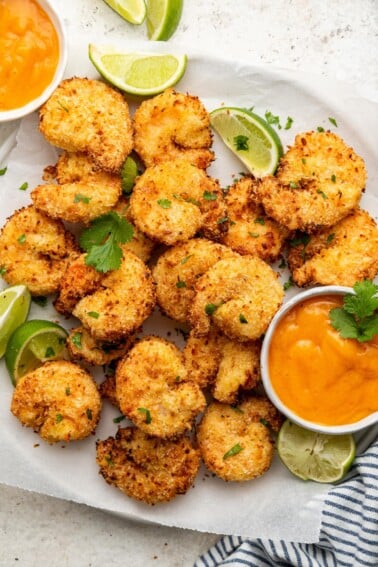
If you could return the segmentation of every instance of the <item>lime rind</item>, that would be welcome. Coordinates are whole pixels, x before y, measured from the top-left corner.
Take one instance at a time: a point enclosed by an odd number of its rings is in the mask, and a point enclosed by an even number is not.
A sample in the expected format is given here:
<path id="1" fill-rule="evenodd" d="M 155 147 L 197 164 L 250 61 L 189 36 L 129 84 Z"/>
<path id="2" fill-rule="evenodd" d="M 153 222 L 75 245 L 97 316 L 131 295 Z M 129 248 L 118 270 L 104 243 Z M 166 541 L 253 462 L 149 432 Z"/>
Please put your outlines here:
<path id="1" fill-rule="evenodd" d="M 104 0 L 115 12 L 128 22 L 135 25 L 140 25 L 145 21 L 147 11 L 146 6 L 144 0 Z"/>
<path id="2" fill-rule="evenodd" d="M 167 41 L 175 32 L 181 19 L 183 8 L 183 0 L 146 0 L 147 13 L 146 16 L 147 32 L 149 40 L 158 41 Z"/>
<path id="3" fill-rule="evenodd" d="M 31 297 L 30 293 L 26 286 L 22 285 L 17 285 L 8 288 L 0 292 L 0 359 L 4 356 L 9 339 L 14 330 L 26 320 L 30 309 Z"/>

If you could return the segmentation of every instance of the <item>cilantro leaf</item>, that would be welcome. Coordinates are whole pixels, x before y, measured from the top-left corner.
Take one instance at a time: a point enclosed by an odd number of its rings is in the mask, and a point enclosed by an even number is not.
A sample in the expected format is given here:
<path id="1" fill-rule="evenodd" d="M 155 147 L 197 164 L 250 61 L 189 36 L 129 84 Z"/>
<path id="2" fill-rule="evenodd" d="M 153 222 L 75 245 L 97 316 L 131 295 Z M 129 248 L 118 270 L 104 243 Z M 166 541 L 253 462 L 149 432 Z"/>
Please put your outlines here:
<path id="1" fill-rule="evenodd" d="M 378 308 L 378 298 L 377 294 L 378 290 L 378 286 L 366 279 L 364 282 L 357 282 L 353 288 L 357 295 L 350 294 L 345 296 L 344 301 L 344 308 L 347 312 L 355 315 L 359 319 L 372 315 Z"/>
<path id="2" fill-rule="evenodd" d="M 347 313 L 343 308 L 339 307 L 330 310 L 330 317 L 331 323 L 334 328 L 339 331 L 340 335 L 344 338 L 358 338 L 358 327 L 357 323 L 352 314 Z"/>

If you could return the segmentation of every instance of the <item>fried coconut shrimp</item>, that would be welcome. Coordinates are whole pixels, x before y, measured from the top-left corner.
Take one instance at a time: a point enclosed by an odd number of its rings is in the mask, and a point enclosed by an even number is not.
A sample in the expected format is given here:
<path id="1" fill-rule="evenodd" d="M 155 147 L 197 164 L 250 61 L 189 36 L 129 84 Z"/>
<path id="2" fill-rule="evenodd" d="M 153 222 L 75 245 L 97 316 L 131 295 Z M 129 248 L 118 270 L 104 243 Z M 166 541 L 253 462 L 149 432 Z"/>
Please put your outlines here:
<path id="1" fill-rule="evenodd" d="M 71 152 L 84 152 L 95 162 L 100 169 L 111 172 L 118 172 L 127 156 L 131 152 L 133 143 L 133 134 L 128 105 L 122 94 L 100 80 L 73 77 L 69 79 L 63 80 L 46 103 L 40 108 L 40 130 L 47 140 L 53 145 Z"/>
<path id="2" fill-rule="evenodd" d="M 100 473 L 108 484 L 115 486 L 128 496 L 135 499 L 151 505 L 169 501 L 179 494 L 185 494 L 193 483 L 198 471 L 200 463 L 199 450 L 195 449 L 189 438 L 183 437 L 173 440 L 165 440 L 149 436 L 137 428 L 129 427 L 118 429 L 116 436 L 97 443 L 97 462 L 100 468 Z"/>
<path id="3" fill-rule="evenodd" d="M 204 171 L 182 160 L 174 160 L 147 168 L 141 176 L 137 178 L 130 200 L 130 213 L 137 227 L 151 239 L 170 246 L 187 240 L 200 231 L 208 238 L 218 240 L 227 229 L 227 218 L 225 205 L 222 192 L 217 181 L 208 176 Z"/>
<path id="4" fill-rule="evenodd" d="M 45 440 L 50 443 L 83 439 L 93 432 L 100 417 L 101 401 L 97 386 L 90 374 L 74 363 L 62 360 L 55 360 L 47 363 L 22 377 L 18 382 L 15 388 L 11 404 L 11 411 L 20 421 L 24 425 L 33 428 Z"/>
<path id="5" fill-rule="evenodd" d="M 378 230 L 377 225 L 373 218 L 365 211 L 359 209 L 330 228 L 318 232 L 300 241 L 297 245 L 291 247 L 289 255 L 289 264 L 295 283 L 300 286 L 313 285 L 313 284 L 353 286 L 356 281 L 361 281 L 365 279 L 374 279 L 378 272 Z"/>
<path id="6" fill-rule="evenodd" d="M 113 209 L 113 211 L 124 217 L 133 227 L 133 235 L 131 240 L 125 244 L 121 244 L 121 249 L 131 251 L 143 261 L 147 262 L 150 258 L 155 246 L 155 243 L 136 227 L 132 220 L 130 212 L 130 207 L 129 198 L 121 197 L 116 205 Z"/>
<path id="7" fill-rule="evenodd" d="M 116 370 L 116 394 L 122 413 L 134 422 L 136 426 L 149 434 L 163 438 L 172 438 L 184 433 L 192 428 L 195 417 L 204 409 L 206 404 L 204 396 L 198 385 L 188 377 L 183 361 L 182 354 L 175 345 L 161 338 L 149 336 L 143 339 L 135 345 L 119 363 Z"/>
<path id="8" fill-rule="evenodd" d="M 198 280 L 195 287 L 196 294 L 189 312 L 189 321 L 196 337 L 207 336 L 213 324 L 229 338 L 241 341 L 247 341 L 259 338 L 266 330 L 272 318 L 282 303 L 284 292 L 276 274 L 268 264 L 255 256 L 234 256 L 236 257 L 221 260 L 215 264 L 202 276 Z"/>
<path id="9" fill-rule="evenodd" d="M 281 417 L 278 411 L 266 398 L 250 397 L 236 407 L 217 402 L 210 403 L 198 427 L 197 439 L 201 455 L 207 468 L 219 477 L 226 481 L 247 481 L 260 476 L 268 470 L 272 462 L 274 447 L 271 430 L 278 431 L 282 423 Z"/>
<path id="10" fill-rule="evenodd" d="M 73 315 L 79 319 L 95 340 L 110 343 L 119 342 L 138 330 L 142 323 L 151 313 L 155 305 L 155 288 L 149 268 L 136 256 L 131 252 L 123 250 L 123 258 L 120 268 L 107 273 L 101 280 L 101 286 L 95 291 L 79 300 L 73 311 Z"/>
<path id="11" fill-rule="evenodd" d="M 214 154 L 210 149 L 212 142 L 212 138 L 209 115 L 198 97 L 176 92 L 172 89 L 167 89 L 163 93 L 143 102 L 136 111 L 134 117 L 135 141 L 135 149 L 147 167 L 163 162 L 178 158 L 184 159 L 188 162 L 202 169 L 206 169 L 214 159 Z"/>
<path id="12" fill-rule="evenodd" d="M 170 248 L 160 256 L 152 271 L 156 284 L 157 300 L 159 307 L 172 319 L 182 322 L 187 322 L 188 316 L 188 310 L 193 300 L 195 294 L 194 287 L 198 278 L 220 259 L 232 257 L 234 253 L 227 247 L 202 238 L 194 238 Z"/>
<path id="13" fill-rule="evenodd" d="M 69 262 L 78 254 L 73 235 L 65 229 L 61 222 L 50 218 L 42 212 L 36 210 L 34 205 L 17 210 L 7 221 L 0 232 L 0 266 L 2 270 L 2 276 L 9 285 L 23 284 L 27 286 L 32 295 L 39 296 L 55 293 L 58 289 L 60 280 Z"/>
<path id="14" fill-rule="evenodd" d="M 119 343 L 104 343 L 100 341 L 96 341 L 84 327 L 77 327 L 71 330 L 67 339 L 68 350 L 72 359 L 76 361 L 82 361 L 88 364 L 102 366 L 107 364 L 124 356 L 131 347 L 135 339 L 134 335 L 128 337 Z M 98 314 L 92 314 L 94 317 Z"/>
<path id="15" fill-rule="evenodd" d="M 262 206 L 257 202 L 252 192 L 253 187 L 259 182 L 248 176 L 242 178 L 229 188 L 225 197 L 227 209 L 227 215 L 230 221 L 228 231 L 222 238 L 223 243 L 242 255 L 248 254 L 260 257 L 266 261 L 272 262 L 276 260 L 280 254 L 286 238 L 289 234 L 288 230 L 284 228 L 275 221 L 266 215 Z"/>
<path id="16" fill-rule="evenodd" d="M 271 176 L 264 177 L 254 192 L 263 205 L 267 214 L 289 229 L 313 232 L 320 228 L 333 225 L 357 207 L 366 183 L 366 171 L 363 159 L 356 154 L 352 148 L 347 146 L 343 140 L 332 132 L 307 132 L 296 136 L 294 144 L 281 159 L 275 178 Z"/>
<path id="17" fill-rule="evenodd" d="M 210 386 L 215 399 L 225 403 L 233 404 L 237 401 L 240 391 L 252 390 L 258 383 L 260 379 L 260 341 L 252 341 L 240 343 L 229 339 L 216 330 L 212 330 L 207 337 L 196 338 L 191 331 L 183 352 L 185 365 L 190 378 L 198 383 L 201 388 Z"/>

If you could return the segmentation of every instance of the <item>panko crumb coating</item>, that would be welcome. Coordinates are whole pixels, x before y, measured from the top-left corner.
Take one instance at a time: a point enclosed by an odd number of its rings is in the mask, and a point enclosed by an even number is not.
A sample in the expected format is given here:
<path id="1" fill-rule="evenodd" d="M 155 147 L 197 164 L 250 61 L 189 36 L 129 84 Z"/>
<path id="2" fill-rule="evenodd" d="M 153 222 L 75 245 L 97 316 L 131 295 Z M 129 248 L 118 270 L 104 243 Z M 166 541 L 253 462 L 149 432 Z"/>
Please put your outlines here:
<path id="1" fill-rule="evenodd" d="M 115 375 L 114 374 L 106 376 L 103 382 L 99 386 L 99 391 L 101 398 L 108 400 L 113 406 L 119 409 L 119 403 L 116 394 L 116 384 Z"/>
<path id="2" fill-rule="evenodd" d="M 115 486 L 128 496 L 142 502 L 152 505 L 169 501 L 179 494 L 185 494 L 192 485 L 195 479 L 200 465 L 200 457 L 199 452 L 188 437 L 181 437 L 174 440 L 164 440 L 149 436 L 136 427 L 119 428 L 116 436 L 97 442 L 97 462 L 100 468 L 100 473 L 108 484 Z"/>
<path id="3" fill-rule="evenodd" d="M 161 254 L 152 270 L 153 277 L 156 284 L 157 301 L 159 306 L 165 314 L 177 321 L 185 323 L 188 319 L 188 311 L 195 295 L 194 286 L 199 277 L 220 259 L 231 257 L 235 254 L 228 248 L 220 244 L 201 238 L 194 238 L 170 248 Z"/>
<path id="4" fill-rule="evenodd" d="M 237 402 L 240 392 L 250 390 L 256 387 L 260 380 L 260 352 L 261 346 L 259 341 L 237 342 L 229 339 L 214 329 L 205 337 L 195 337 L 191 331 L 183 351 L 184 361 L 189 377 L 197 382 L 202 389 L 210 386 L 214 398 L 221 402 L 232 404 Z"/>
<path id="5" fill-rule="evenodd" d="M 121 176 L 117 173 L 115 174 L 101 169 L 94 160 L 90 158 L 87 154 L 79 152 L 63 152 L 59 157 L 57 162 L 54 167 L 56 180 L 60 184 L 87 182 L 98 184 L 108 187 L 118 186 L 121 191 Z"/>
<path id="6" fill-rule="evenodd" d="M 218 402 L 211 403 L 207 408 L 197 429 L 197 439 L 201 455 L 207 468 L 219 477 L 226 481 L 248 481 L 263 475 L 270 467 L 274 452 L 274 442 L 272 437 L 271 430 L 278 431 L 282 423 L 282 419 L 278 411 L 266 398 L 250 397 L 236 407 Z"/>
<path id="7" fill-rule="evenodd" d="M 100 417 L 101 401 L 97 386 L 91 375 L 79 366 L 63 359 L 49 362 L 20 378 L 14 390 L 11 405 L 11 411 L 23 425 L 33 428 L 47 443 L 55 443 L 61 441 L 67 442 L 86 438 L 94 431 Z"/>
<path id="8" fill-rule="evenodd" d="M 61 278 L 68 264 L 79 254 L 79 250 L 75 243 L 74 236 L 66 230 L 62 222 L 51 218 L 31 205 L 18 210 L 7 220 L 0 233 L 0 265 L 3 279 L 10 285 L 23 284 L 27 286 L 31 294 L 35 296 L 43 296 L 53 294 L 58 290 Z"/>
<path id="9" fill-rule="evenodd" d="M 228 188 L 225 198 L 229 223 L 229 227 L 221 242 L 242 255 L 248 254 L 257 256 L 268 262 L 274 262 L 280 255 L 286 239 L 289 235 L 289 231 L 267 216 L 261 204 L 257 202 L 252 190 L 260 182 L 248 176 L 244 176 Z"/>
<path id="10" fill-rule="evenodd" d="M 71 152 L 84 152 L 97 164 L 100 169 L 111 172 L 119 172 L 125 159 L 131 151 L 133 146 L 133 130 L 128 105 L 122 94 L 102 81 L 83 78 L 74 77 L 62 81 L 45 104 L 41 107 L 39 129 L 48 141 L 53 145 Z"/>
<path id="11" fill-rule="evenodd" d="M 354 210 L 358 205 L 366 184 L 366 169 L 363 159 L 337 135 L 331 132 L 318 132 L 313 131 L 296 135 L 293 147 L 289 148 L 280 161 L 276 176 L 266 176 L 255 189 L 256 197 L 263 205 L 267 214 L 289 229 L 313 232 L 320 228 L 333 225 Z"/>
<path id="12" fill-rule="evenodd" d="M 166 245 L 171 246 L 192 238 L 197 233 L 201 231 L 205 237 L 215 240 L 219 240 L 228 227 L 225 202 L 218 181 L 207 175 L 205 171 L 183 160 L 172 160 L 147 168 L 142 175 L 137 178 L 130 200 L 130 214 L 137 227 L 151 239 Z"/>
<path id="13" fill-rule="evenodd" d="M 159 337 L 149 336 L 136 343 L 126 356 L 118 363 L 116 371 L 116 396 L 119 402 L 121 412 L 129 418 L 138 427 L 148 434 L 163 438 L 171 438 L 176 437 L 190 430 L 197 415 L 204 410 L 206 403 L 205 398 L 200 388 L 194 381 L 190 380 L 183 362 L 182 352 L 172 343 Z"/>
<path id="14" fill-rule="evenodd" d="M 67 338 L 67 346 L 71 359 L 75 361 L 81 361 L 91 365 L 95 365 L 102 366 L 107 364 L 124 356 L 132 346 L 135 340 L 135 336 L 131 335 L 119 343 L 104 343 L 95 340 L 85 328 L 81 326 L 71 329 Z"/>
<path id="15" fill-rule="evenodd" d="M 235 255 L 235 257 L 221 260 L 213 265 L 196 283 L 194 300 L 189 311 L 189 320 L 195 337 L 206 336 L 214 325 L 229 338 L 240 341 L 246 341 L 258 339 L 266 330 L 271 320 L 283 301 L 284 292 L 277 275 L 267 263 L 256 257 Z"/>
<path id="16" fill-rule="evenodd" d="M 202 169 L 206 169 L 214 159 L 214 154 L 210 149 L 212 142 L 212 137 L 209 114 L 197 96 L 177 92 L 170 87 L 162 93 L 141 103 L 134 114 L 135 144 L 135 150 L 141 158 L 147 167 L 166 161 L 180 158 Z"/>
<path id="17" fill-rule="evenodd" d="M 367 279 L 373 280 L 378 273 L 378 228 L 376 222 L 366 211 L 359 209 L 333 226 L 313 234 L 309 238 L 308 242 L 291 247 L 288 258 L 294 282 L 299 286 L 303 286 L 319 284 L 324 285 L 340 285 L 352 287 L 356 281 Z"/>
<path id="18" fill-rule="evenodd" d="M 79 300 L 73 311 L 73 315 L 79 319 L 83 325 L 96 340 L 111 343 L 121 341 L 139 329 L 143 322 L 147 319 L 154 309 L 156 301 L 155 287 L 150 270 L 136 255 L 129 251 L 123 250 L 123 257 L 120 267 L 116 270 L 111 271 L 101 278 L 101 286 L 95 291 Z M 94 318 L 93 313 L 99 314 Z"/>

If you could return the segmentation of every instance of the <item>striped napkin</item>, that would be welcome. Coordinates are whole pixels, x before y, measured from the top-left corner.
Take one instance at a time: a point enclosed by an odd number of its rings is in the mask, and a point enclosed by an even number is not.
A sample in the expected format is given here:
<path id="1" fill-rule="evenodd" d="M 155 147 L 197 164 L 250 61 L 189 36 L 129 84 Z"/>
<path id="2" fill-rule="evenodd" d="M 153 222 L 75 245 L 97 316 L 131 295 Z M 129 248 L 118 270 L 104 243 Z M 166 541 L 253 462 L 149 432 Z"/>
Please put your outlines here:
<path id="1" fill-rule="evenodd" d="M 236 536 L 224 536 L 211 548 L 197 560 L 194 567 L 213 567 L 218 566 L 239 567 L 279 567 L 283 566 L 308 567 L 378 567 L 378 437 L 374 427 L 358 445 L 358 454 L 346 479 L 330 489 L 324 503 L 319 542 L 312 544 L 306 544 L 286 542 L 282 540 L 248 539 Z"/>

